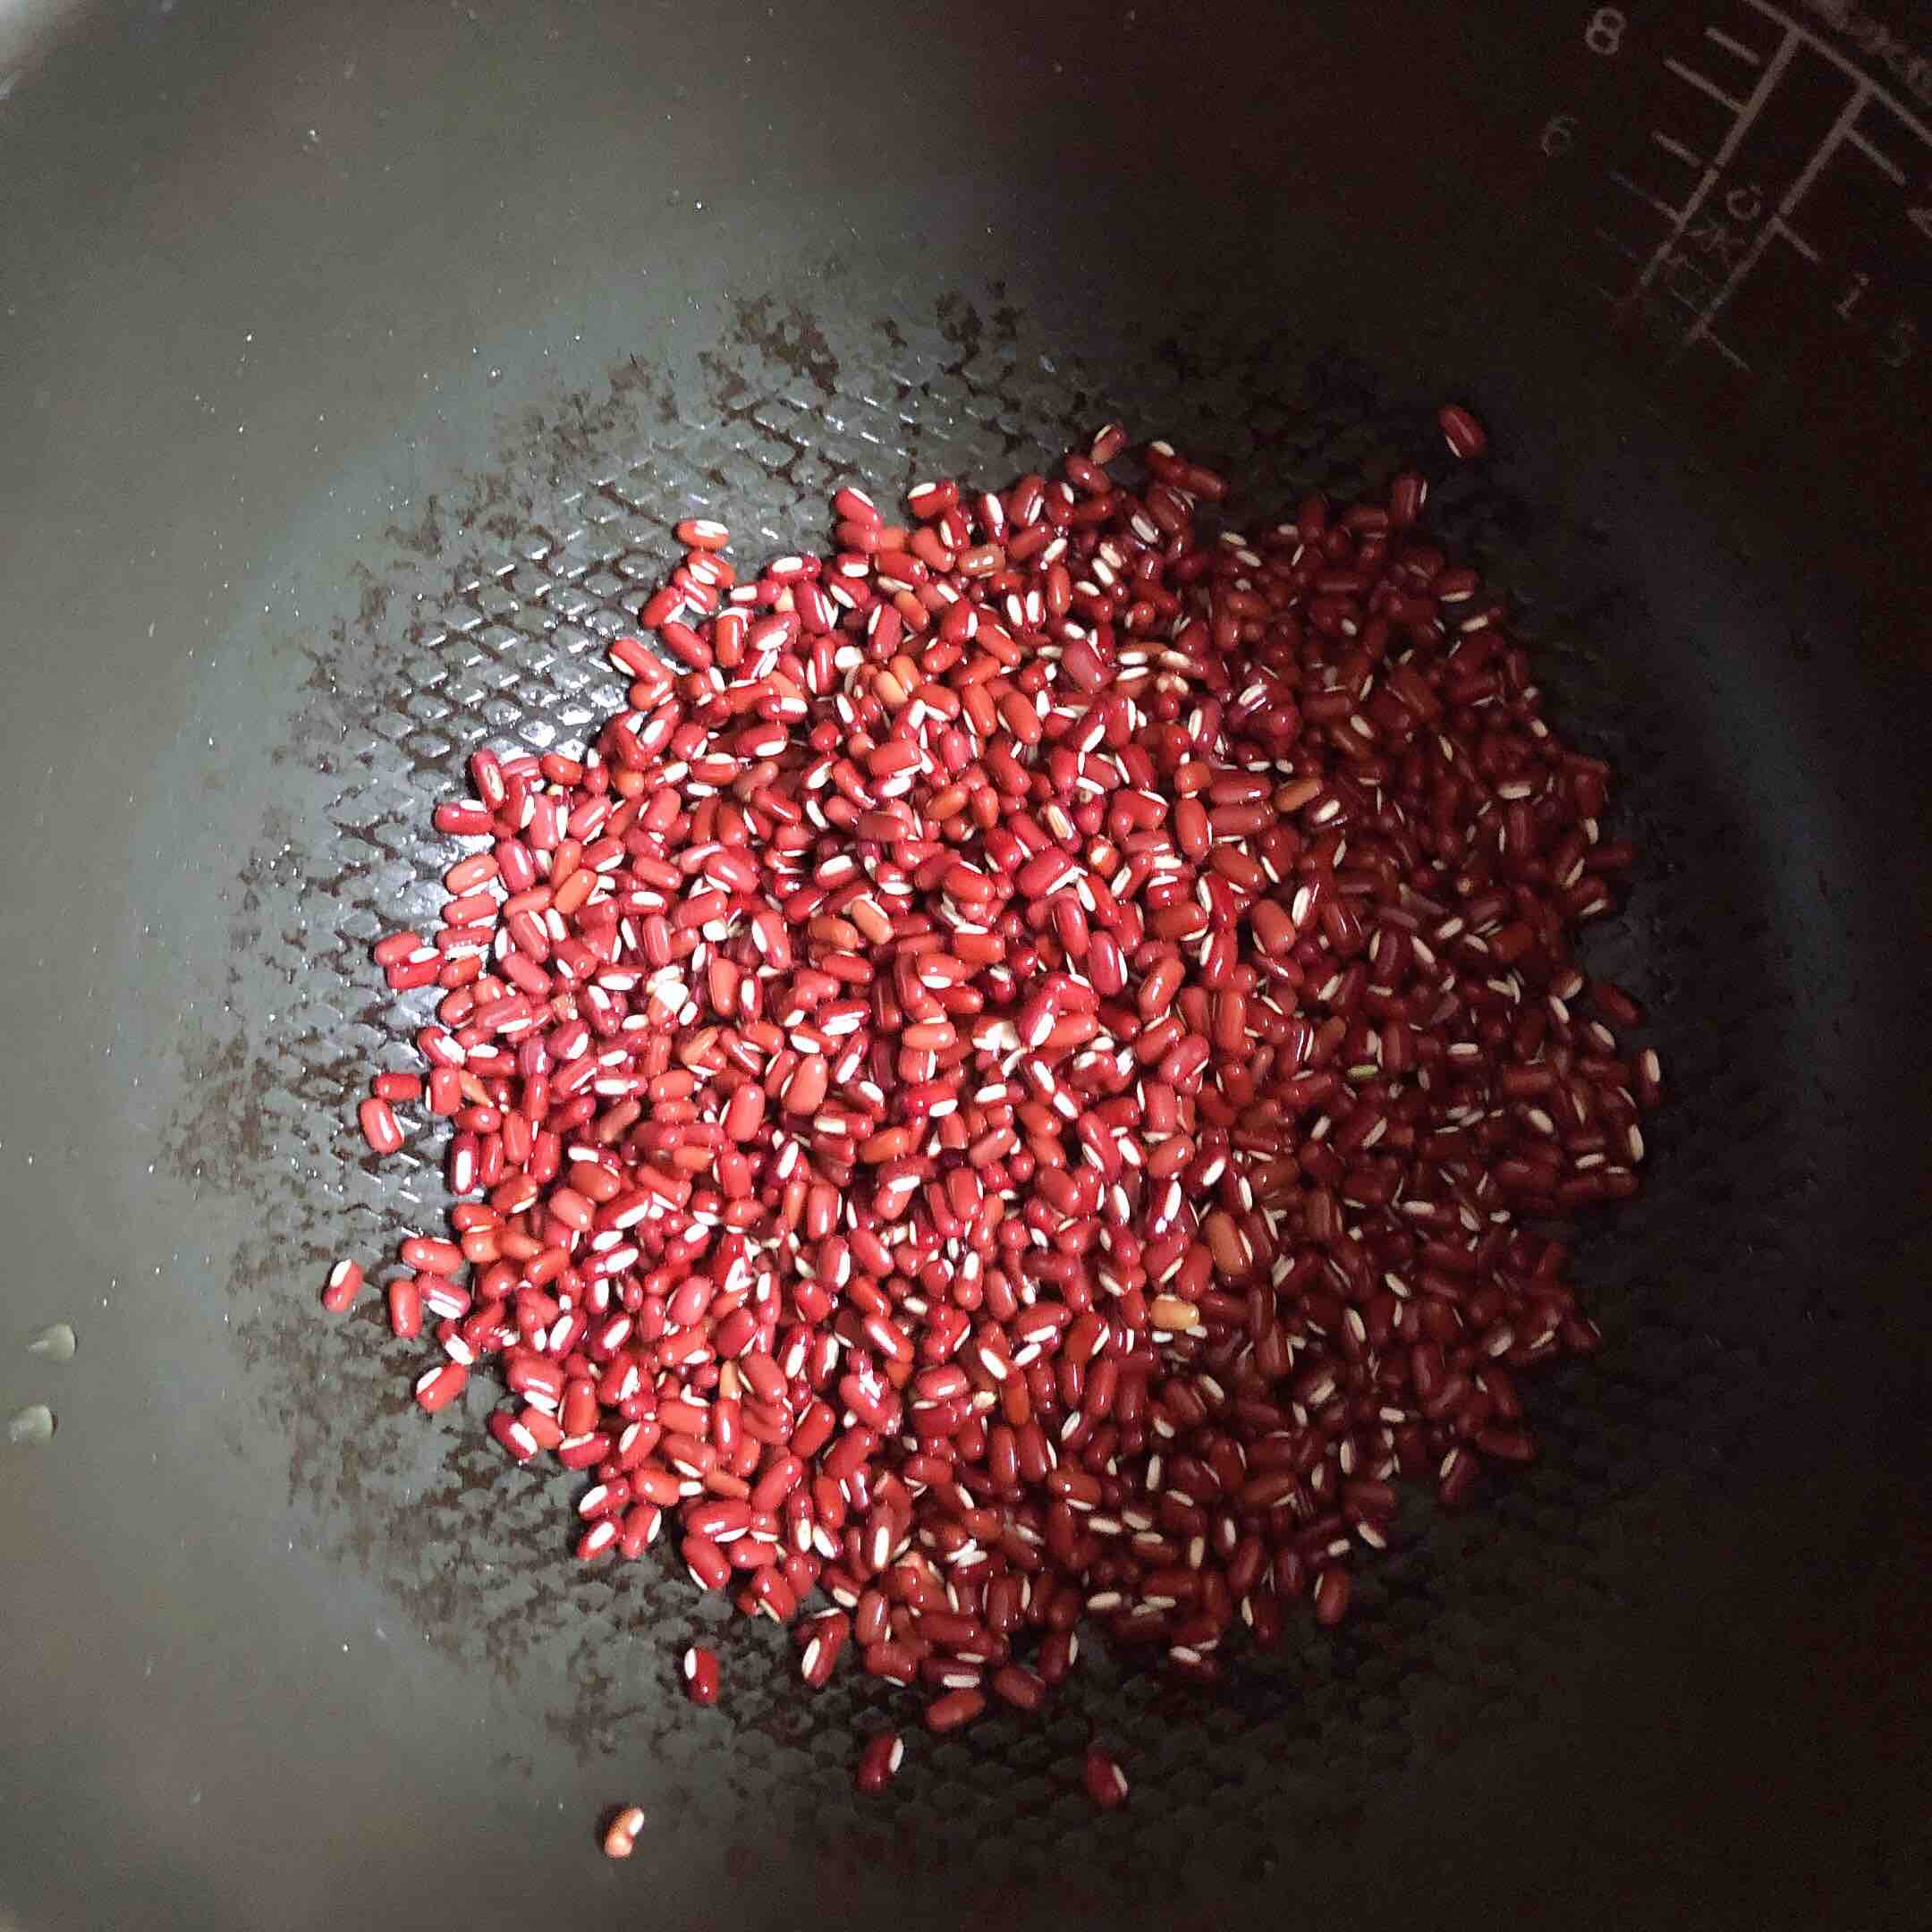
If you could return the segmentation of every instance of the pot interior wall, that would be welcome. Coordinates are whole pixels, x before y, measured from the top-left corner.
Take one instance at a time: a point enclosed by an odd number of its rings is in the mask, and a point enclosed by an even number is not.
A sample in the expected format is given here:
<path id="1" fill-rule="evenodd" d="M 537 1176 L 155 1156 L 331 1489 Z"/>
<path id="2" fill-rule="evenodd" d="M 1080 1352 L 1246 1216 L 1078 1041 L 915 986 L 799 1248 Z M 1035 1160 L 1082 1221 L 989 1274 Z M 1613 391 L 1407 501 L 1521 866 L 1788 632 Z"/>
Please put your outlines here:
<path id="1" fill-rule="evenodd" d="M 1611 203 L 1580 174 L 1648 106 L 1629 73 L 1696 31 L 1632 9 L 1618 55 L 1511 10 L 1233 8 L 1186 31 L 1148 7 L 856 20 L 849 6 L 679 13 L 595 5 L 428 14 L 352 4 L 273 15 L 106 6 L 19 78 L 0 114 L 0 230 L 12 238 L 0 491 L 14 561 L 4 758 L 13 988 L 0 1163 L 16 1325 L 71 1318 L 82 1349 L 67 1369 L 0 1355 L 0 1399 L 54 1404 L 55 1443 L 0 1467 L 16 1637 L 0 1685 L 0 1921 L 243 1927 L 603 1908 L 757 1926 L 825 1911 L 1095 1922 L 1155 1903 L 1178 1924 L 1339 1911 L 1368 1926 L 1510 1911 L 1576 1926 L 1686 1905 L 1694 1924 L 1809 1923 L 1824 1891 L 1868 1925 L 1914 1922 L 1925 1747 L 1901 1716 L 1923 1694 L 1924 1224 L 1911 1208 L 1928 1114 L 1911 907 L 1923 886 L 1924 368 L 1809 303 L 1761 316 L 1743 374 L 1640 301 L 1614 315 L 1595 292 Z M 427 1424 L 407 1400 L 408 1349 L 313 1312 L 327 1263 L 440 1214 L 436 1147 L 377 1167 L 345 1127 L 369 1070 L 410 1060 L 367 945 L 441 900 L 428 814 L 476 743 L 570 744 L 620 699 L 601 651 L 667 559 L 677 516 L 717 510 L 752 551 L 813 542 L 839 479 L 888 496 L 939 471 L 1002 481 L 1111 416 L 1210 453 L 1247 485 L 1244 516 L 1424 463 L 1438 529 L 1515 598 L 1563 728 L 1618 768 L 1616 820 L 1646 863 L 1592 957 L 1647 1000 L 1671 1086 L 1640 1201 L 1584 1235 L 1578 1275 L 1609 1341 L 1599 1359 L 1530 1380 L 1542 1459 L 1457 1520 L 1414 1510 L 1340 1633 L 1306 1628 L 1205 1699 L 1097 1658 L 1045 1721 L 915 1740 L 890 1801 L 851 1794 L 857 1740 L 911 1710 L 852 1677 L 810 1699 L 778 1633 L 732 1623 L 719 1711 L 682 1702 L 675 1657 L 716 1618 L 667 1557 L 614 1572 L 571 1564 L 565 1485 L 514 1470 L 461 1413 Z M 1079 1750 L 1097 1728 L 1134 1779 L 1127 1821 L 1096 1816 L 1078 1789 Z M 1799 153 L 1836 71 L 1806 41 L 1799 93 L 1760 173 Z M 590 1850 L 597 1811 L 633 1796 L 651 1815 L 640 1855 L 614 1873 Z M 1432 424 L 1448 396 L 1482 411 L 1496 455 L 1459 469 Z M 1921 289 L 1901 247 L 1857 272 L 1904 314 Z M 1744 5 L 1722 30 L 1775 54 L 1789 21 Z M 1546 152 L 1547 120 L 1576 101 L 1580 146 Z"/>

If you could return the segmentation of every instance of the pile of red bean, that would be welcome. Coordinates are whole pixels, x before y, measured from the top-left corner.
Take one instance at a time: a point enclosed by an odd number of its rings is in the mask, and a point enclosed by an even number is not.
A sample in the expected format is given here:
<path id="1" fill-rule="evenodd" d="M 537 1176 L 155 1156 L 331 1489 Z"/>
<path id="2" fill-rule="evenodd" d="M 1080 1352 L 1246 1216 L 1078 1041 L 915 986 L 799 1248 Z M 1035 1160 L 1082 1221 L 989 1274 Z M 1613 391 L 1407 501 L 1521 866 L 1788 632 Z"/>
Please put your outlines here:
<path id="1" fill-rule="evenodd" d="M 1634 1192 L 1657 1060 L 1618 1046 L 1635 1005 L 1574 962 L 1574 928 L 1609 909 L 1631 849 L 1601 835 L 1609 773 L 1554 736 L 1502 603 L 1419 530 L 1419 476 L 1344 509 L 1310 497 L 1293 520 L 1252 535 L 1209 528 L 1224 481 L 1158 441 L 1119 479 L 1125 433 L 1111 425 L 1084 451 L 997 494 L 924 484 L 899 525 L 848 486 L 827 555 L 780 557 L 740 583 L 716 523 L 681 523 L 685 556 L 610 656 L 631 683 L 586 757 L 474 754 L 475 799 L 440 806 L 436 826 L 478 846 L 451 868 L 442 930 L 377 945 L 391 987 L 445 989 L 419 1039 L 430 1113 L 451 1122 L 449 1237 L 411 1236 L 386 1295 L 395 1333 L 436 1339 L 417 1399 L 438 1411 L 488 1361 L 509 1392 L 487 1425 L 509 1456 L 583 1470 L 581 1559 L 637 1559 L 669 1515 L 691 1577 L 796 1630 L 803 1681 L 822 1686 L 848 1653 L 873 1675 L 923 1688 L 935 1731 L 970 1723 L 991 1696 L 1030 1711 L 1073 1667 L 1082 1625 L 1210 1682 L 1237 1623 L 1267 1645 L 1301 1599 L 1325 1625 L 1346 1614 L 1355 1564 L 1386 1542 L 1402 1482 L 1462 1504 L 1487 1466 L 1530 1459 L 1518 1371 L 1595 1343 L 1546 1217 Z M 422 1080 L 385 1074 L 360 1111 L 369 1145 L 391 1152 Z M 866 1789 L 888 1781 L 899 1748 L 880 1739 L 860 1765 Z M 1095 1801 L 1118 1803 L 1126 1781 L 1097 1753 Z M 716 1696 L 716 1659 L 691 1653 L 693 1695 Z M 1480 449 L 1480 426 L 1457 411 L 1458 453 Z"/>

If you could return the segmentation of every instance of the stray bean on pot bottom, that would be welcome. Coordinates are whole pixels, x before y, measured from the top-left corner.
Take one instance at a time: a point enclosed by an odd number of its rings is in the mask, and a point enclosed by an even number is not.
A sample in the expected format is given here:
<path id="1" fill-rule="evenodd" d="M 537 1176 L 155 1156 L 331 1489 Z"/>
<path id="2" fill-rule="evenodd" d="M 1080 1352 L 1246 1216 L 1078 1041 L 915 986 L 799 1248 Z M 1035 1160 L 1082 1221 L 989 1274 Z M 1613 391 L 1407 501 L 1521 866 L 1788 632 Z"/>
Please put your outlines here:
<path id="1" fill-rule="evenodd" d="M 1116 427 L 1000 492 L 924 483 L 900 523 L 847 486 L 827 555 L 776 558 L 741 581 L 718 522 L 681 523 L 684 559 L 610 652 L 631 688 L 583 757 L 477 750 L 473 797 L 437 806 L 436 825 L 463 841 L 438 933 L 391 935 L 375 950 L 392 986 L 443 989 L 419 1041 L 427 1080 L 385 1075 L 360 1114 L 378 1153 L 401 1146 L 412 1103 L 450 1123 L 448 1238 L 411 1236 L 386 1299 L 398 1334 L 435 1334 L 418 1400 L 439 1410 L 482 1364 L 507 1392 L 487 1424 L 508 1456 L 582 1471 L 580 1558 L 623 1563 L 667 1536 L 699 1587 L 794 1628 L 804 1686 L 851 1666 L 918 1690 L 934 1732 L 1048 1702 L 1093 1630 L 1196 1682 L 1220 1677 L 1234 1632 L 1273 1645 L 1292 1614 L 1339 1623 L 1356 1566 L 1385 1546 L 1402 1484 L 1465 1504 L 1489 1469 L 1533 1457 L 1517 1381 L 1537 1361 L 1596 1347 L 1547 1217 L 1635 1192 L 1657 1056 L 1620 1044 L 1637 1006 L 1575 963 L 1576 928 L 1609 910 L 1632 852 L 1604 833 L 1609 772 L 1557 739 L 1502 601 L 1423 532 L 1421 477 L 1258 530 L 1217 527 L 1223 478 L 1158 441 L 1131 462 Z M 857 1767 L 861 1790 L 890 1783 L 901 1746 L 875 1738 Z M 1097 1751 L 1083 1772 L 1097 1803 L 1118 1804 L 1126 1779 Z M 716 1695 L 716 1660 L 692 1651 L 690 1695 Z M 1481 426 L 1445 417 L 1459 456 L 1480 453 Z"/>

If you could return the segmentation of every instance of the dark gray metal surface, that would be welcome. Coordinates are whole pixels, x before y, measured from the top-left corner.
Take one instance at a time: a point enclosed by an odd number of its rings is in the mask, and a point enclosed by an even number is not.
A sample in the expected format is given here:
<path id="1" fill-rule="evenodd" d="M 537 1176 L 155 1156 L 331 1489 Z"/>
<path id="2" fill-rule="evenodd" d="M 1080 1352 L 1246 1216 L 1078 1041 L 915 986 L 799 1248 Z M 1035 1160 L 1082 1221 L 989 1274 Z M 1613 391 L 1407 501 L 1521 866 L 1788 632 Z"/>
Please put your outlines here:
<path id="1" fill-rule="evenodd" d="M 983 1915 L 1064 1925 L 1157 1909 L 1173 1922 L 1556 1923 L 1920 1926 L 1926 1919 L 1924 1271 L 1925 1072 L 1913 896 L 1925 887 L 1922 369 L 1852 377 L 1770 326 L 1753 379 L 1605 326 L 1572 201 L 1538 175 L 1548 110 L 1575 94 L 1589 15 L 1494 27 L 1427 7 L 1230 11 L 1216 34 L 1149 7 L 858 17 L 852 9 L 240 8 L 106 7 L 0 98 L 6 698 L 0 722 L 8 987 L 0 1203 L 9 1230 L 0 1406 L 50 1402 L 55 1441 L 0 1456 L 10 1638 L 0 1665 L 0 1925 L 230 1928 L 527 1919 L 589 1909 L 674 1926 Z M 1451 394 L 1484 410 L 1498 455 L 1437 493 L 1443 525 L 1522 598 L 1565 725 L 1616 758 L 1644 879 L 1601 955 L 1650 1000 L 1673 1089 L 1644 1200 L 1590 1240 L 1583 1275 L 1610 1341 L 1601 1359 L 1535 1385 L 1544 1462 L 1458 1523 L 1416 1521 L 1338 1637 L 1297 1629 L 1280 1658 L 1211 1699 L 1085 1674 L 1052 1722 L 911 1742 L 894 1798 L 860 1805 L 846 1784 L 853 1733 L 908 1707 L 852 1682 L 806 1701 L 776 1633 L 733 1625 L 719 1710 L 686 1707 L 672 1669 L 701 1611 L 667 1564 L 587 1574 L 567 1562 L 566 1487 L 513 1470 L 459 1413 L 428 1422 L 406 1402 L 407 1350 L 313 1311 L 326 1262 L 437 1212 L 436 1165 L 365 1165 L 347 1123 L 368 1068 L 405 1062 L 366 944 L 439 896 L 425 808 L 475 742 L 564 740 L 616 699 L 597 644 L 668 553 L 668 522 L 702 502 L 785 547 L 816 533 L 829 482 L 859 472 L 885 493 L 949 466 L 1002 479 L 1110 413 L 1200 443 L 1284 492 L 1383 478 Z M 1094 1818 L 1074 1784 L 1089 1724 L 1130 1748 L 1131 1821 Z M 651 1814 L 639 1857 L 614 1871 L 592 1850 L 595 1815 L 632 1796 Z M 64 1316 L 81 1344 L 64 1368 L 23 1353 L 34 1327 Z"/>

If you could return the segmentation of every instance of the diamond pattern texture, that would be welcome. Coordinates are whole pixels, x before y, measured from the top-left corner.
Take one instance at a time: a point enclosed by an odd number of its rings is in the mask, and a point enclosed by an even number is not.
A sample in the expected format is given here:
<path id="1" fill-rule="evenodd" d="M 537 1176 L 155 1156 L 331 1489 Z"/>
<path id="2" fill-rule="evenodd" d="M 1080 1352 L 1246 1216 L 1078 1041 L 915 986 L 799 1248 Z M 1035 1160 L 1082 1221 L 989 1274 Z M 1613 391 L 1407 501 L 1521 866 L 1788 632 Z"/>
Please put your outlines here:
<path id="1" fill-rule="evenodd" d="M 1057 1883 L 1097 1897 L 1104 1831 L 1078 1788 L 1080 1750 L 1098 1731 L 1119 1750 L 1134 1783 L 1140 1869 L 1176 1855 L 1266 1877 L 1276 1853 L 1241 1822 L 1264 1798 L 1301 1792 L 1340 1815 L 1372 1783 L 1530 1716 L 1514 1685 L 1533 1664 L 1556 1668 L 1572 1629 L 1617 1592 L 1640 1555 L 1646 1509 L 1665 1484 L 1716 1482 L 1732 1447 L 1772 1411 L 1774 1382 L 1801 1368 L 1804 1322 L 1835 1318 L 1798 1252 L 1818 1182 L 1782 1123 L 1806 1098 L 1776 965 L 1735 975 L 1717 1007 L 1689 989 L 1757 949 L 1766 902 L 1737 812 L 1716 790 L 1640 602 L 1605 581 L 1585 531 L 1537 518 L 1499 482 L 1446 466 L 1426 397 L 1390 397 L 1360 368 L 1287 359 L 1268 334 L 1206 320 L 1182 339 L 1055 343 L 992 292 L 947 300 L 926 320 L 826 322 L 784 302 L 747 303 L 694 394 L 671 394 L 633 363 L 613 372 L 609 394 L 487 477 L 458 479 L 369 556 L 359 617 L 321 642 L 285 753 L 291 789 L 247 861 L 232 945 L 266 961 L 286 990 L 271 1029 L 249 1015 L 250 1047 L 204 1069 L 169 1146 L 258 1207 L 241 1276 L 272 1289 L 236 1326 L 252 1393 L 287 1443 L 289 1496 L 326 1548 L 363 1569 L 439 1644 L 512 1693 L 534 1657 L 565 1661 L 567 1687 L 541 1720 L 585 1753 L 664 1752 L 711 1771 L 777 1843 L 845 1839 L 886 1871 L 968 1858 L 987 1883 Z M 669 526 L 696 511 L 729 521 L 741 555 L 816 541 L 832 487 L 852 476 L 884 501 L 928 473 L 1004 482 L 1116 413 L 1267 484 L 1257 517 L 1316 487 L 1348 494 L 1419 456 L 1438 477 L 1431 510 L 1445 538 L 1517 597 L 1565 728 L 1624 775 L 1615 819 L 1652 857 L 1631 902 L 1597 939 L 1598 959 L 1652 1003 L 1676 1102 L 1656 1124 L 1651 1191 L 1614 1224 L 1585 1234 L 1579 1274 L 1609 1339 L 1602 1357 L 1530 1379 L 1543 1460 L 1454 1521 L 1407 1506 L 1391 1556 L 1367 1570 L 1348 1625 L 1330 1635 L 1298 1620 L 1276 1656 L 1241 1662 L 1225 1689 L 1202 1696 L 1095 1655 L 1044 1721 L 996 1717 L 954 1739 L 914 1741 L 889 1814 L 854 1812 L 846 1776 L 860 1738 L 884 1720 L 916 1724 L 911 1701 L 846 1672 L 816 1698 L 799 1687 L 789 1641 L 701 1603 L 667 1552 L 619 1570 L 572 1562 L 573 1478 L 513 1469 L 479 1427 L 496 1391 L 479 1377 L 462 1411 L 427 1427 L 407 1394 L 419 1348 L 389 1341 L 371 1302 L 345 1327 L 316 1321 L 309 1265 L 337 1252 L 390 1255 L 399 1230 L 440 1218 L 439 1128 L 418 1127 L 401 1157 L 378 1165 L 343 1129 L 370 1070 L 414 1064 L 408 1040 L 434 992 L 393 1001 L 367 956 L 379 933 L 434 914 L 450 849 L 428 826 L 477 745 L 574 748 L 623 695 L 603 657 L 674 550 Z M 719 1632 L 727 1720 L 698 1733 L 675 1686 L 674 1657 L 699 1630 Z"/>

